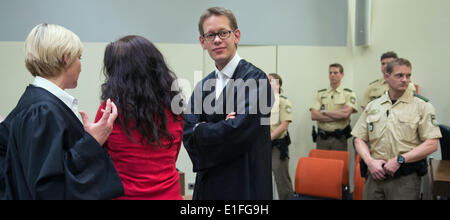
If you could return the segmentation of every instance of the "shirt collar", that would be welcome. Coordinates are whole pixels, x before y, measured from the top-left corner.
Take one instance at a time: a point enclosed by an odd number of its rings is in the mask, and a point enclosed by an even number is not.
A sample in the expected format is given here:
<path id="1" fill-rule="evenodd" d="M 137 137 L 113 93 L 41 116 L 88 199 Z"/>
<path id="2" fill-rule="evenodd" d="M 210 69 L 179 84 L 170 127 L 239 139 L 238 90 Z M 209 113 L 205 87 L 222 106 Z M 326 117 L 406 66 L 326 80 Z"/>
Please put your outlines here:
<path id="1" fill-rule="evenodd" d="M 408 90 L 406 90 L 402 96 L 396 101 L 398 102 L 411 103 L 414 95 L 412 92 L 408 92 Z M 382 99 L 381 102 L 382 104 L 386 102 L 391 102 L 388 92 L 387 90 L 381 98 Z"/>
<path id="2" fill-rule="evenodd" d="M 336 92 L 338 93 L 342 93 L 344 89 L 342 82 L 339 86 L 339 87 L 336 88 Z M 328 92 L 334 91 L 333 90 L 333 88 L 331 86 L 328 88 Z"/>
<path id="3" fill-rule="evenodd" d="M 77 116 L 78 108 L 78 100 L 47 79 L 43 78 L 39 76 L 36 76 L 32 85 L 38 87 L 42 88 L 46 90 L 54 95 L 64 103 L 74 112 L 75 116 Z"/>
<path id="4" fill-rule="evenodd" d="M 381 104 L 383 104 L 387 102 L 390 102 L 390 99 L 387 91 L 380 97 L 381 101 Z"/>
<path id="5" fill-rule="evenodd" d="M 242 58 L 239 56 L 237 52 L 236 53 L 234 57 L 222 70 L 223 71 L 219 71 L 215 65 L 215 73 L 217 77 L 219 73 L 221 73 L 228 78 L 231 78 L 233 75 L 239 63 Z"/>
<path id="6" fill-rule="evenodd" d="M 408 88 L 404 93 L 398 100 L 399 101 L 407 103 L 411 103 L 413 99 L 413 92 L 409 92 Z"/>

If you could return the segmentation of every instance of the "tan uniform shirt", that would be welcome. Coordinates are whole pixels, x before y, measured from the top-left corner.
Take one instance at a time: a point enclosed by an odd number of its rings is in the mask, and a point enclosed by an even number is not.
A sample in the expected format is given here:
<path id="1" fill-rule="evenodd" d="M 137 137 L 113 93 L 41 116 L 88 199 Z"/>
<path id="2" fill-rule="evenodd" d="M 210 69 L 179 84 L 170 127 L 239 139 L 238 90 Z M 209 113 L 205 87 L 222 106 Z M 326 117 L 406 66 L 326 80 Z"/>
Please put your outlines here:
<path id="1" fill-rule="evenodd" d="M 429 139 L 439 138 L 442 136 L 436 121 L 435 111 L 433 106 L 425 99 L 411 93 L 407 92 L 393 105 L 386 91 L 383 96 L 369 103 L 367 107 L 359 119 L 352 132 L 352 135 L 365 141 L 370 141 L 370 149 L 372 157 L 378 160 L 387 160 L 410 151 L 424 142 Z"/>
<path id="2" fill-rule="evenodd" d="M 351 90 L 343 87 L 341 84 L 335 91 L 330 87 L 327 89 L 319 90 L 316 95 L 310 108 L 310 109 L 323 110 L 337 110 L 341 109 L 345 104 L 353 108 L 354 112 L 357 112 L 357 107 L 356 94 Z M 332 122 L 317 122 L 318 128 L 328 131 L 332 132 L 338 129 L 343 129 L 350 124 L 350 118 L 345 120 L 341 120 Z"/>
<path id="3" fill-rule="evenodd" d="M 386 92 L 389 90 L 389 86 L 387 82 L 386 82 L 384 78 L 377 80 L 369 84 L 368 88 L 366 90 L 362 100 L 361 107 L 365 108 L 369 102 L 370 102 L 382 96 Z M 409 91 L 416 91 L 416 89 L 413 83 L 411 81 L 407 89 Z"/>
<path id="4" fill-rule="evenodd" d="M 277 94 L 275 94 L 275 101 L 273 107 L 271 111 L 271 125 L 270 130 L 271 128 L 271 133 L 280 125 L 282 121 L 288 121 L 292 122 L 292 106 L 291 102 L 287 99 L 287 97 Z M 284 131 L 278 139 L 283 139 L 286 135 L 287 131 Z"/>

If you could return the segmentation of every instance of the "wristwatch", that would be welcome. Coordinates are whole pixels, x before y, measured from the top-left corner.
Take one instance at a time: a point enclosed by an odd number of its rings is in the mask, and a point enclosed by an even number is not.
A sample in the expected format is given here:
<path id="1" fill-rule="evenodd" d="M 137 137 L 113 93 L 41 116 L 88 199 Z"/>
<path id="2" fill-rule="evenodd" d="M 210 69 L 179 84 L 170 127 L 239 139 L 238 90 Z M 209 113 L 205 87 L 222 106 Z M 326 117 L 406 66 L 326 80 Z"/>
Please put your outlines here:
<path id="1" fill-rule="evenodd" d="M 400 154 L 397 158 L 397 162 L 401 165 L 405 164 L 405 158 L 401 155 Z"/>

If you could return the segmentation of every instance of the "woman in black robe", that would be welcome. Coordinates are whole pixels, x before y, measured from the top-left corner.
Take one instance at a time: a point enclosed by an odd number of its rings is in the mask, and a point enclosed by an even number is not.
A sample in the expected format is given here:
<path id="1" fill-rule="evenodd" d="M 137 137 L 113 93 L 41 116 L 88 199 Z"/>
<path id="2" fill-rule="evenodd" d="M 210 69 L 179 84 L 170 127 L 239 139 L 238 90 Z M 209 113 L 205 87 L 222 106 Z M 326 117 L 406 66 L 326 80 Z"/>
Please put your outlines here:
<path id="1" fill-rule="evenodd" d="M 77 117 L 77 100 L 63 90 L 76 87 L 81 68 L 82 43 L 74 33 L 58 25 L 40 24 L 31 31 L 25 43 L 26 67 L 35 78 L 33 84 L 28 86 L 14 109 L 0 125 L 0 199 L 111 199 L 123 195 L 123 186 L 116 170 L 106 150 L 102 147 L 112 130 L 113 124 L 117 116 L 117 109 L 113 102 L 108 101 L 103 118 L 97 123 L 91 123 L 84 112 L 80 112 L 82 117 L 83 125 Z"/>

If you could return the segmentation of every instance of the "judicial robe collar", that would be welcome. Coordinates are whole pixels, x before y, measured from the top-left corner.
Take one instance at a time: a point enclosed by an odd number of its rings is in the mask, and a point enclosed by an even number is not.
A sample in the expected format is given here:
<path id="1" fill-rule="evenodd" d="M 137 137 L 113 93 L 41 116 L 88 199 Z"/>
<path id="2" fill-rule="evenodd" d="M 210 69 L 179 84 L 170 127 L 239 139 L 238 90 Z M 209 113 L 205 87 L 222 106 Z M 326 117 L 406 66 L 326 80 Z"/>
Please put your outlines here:
<path id="1" fill-rule="evenodd" d="M 78 100 L 66 92 L 50 81 L 42 77 L 38 76 L 36 76 L 34 81 L 32 84 L 33 86 L 42 88 L 54 95 L 70 108 L 74 113 L 77 118 L 78 110 Z"/>

